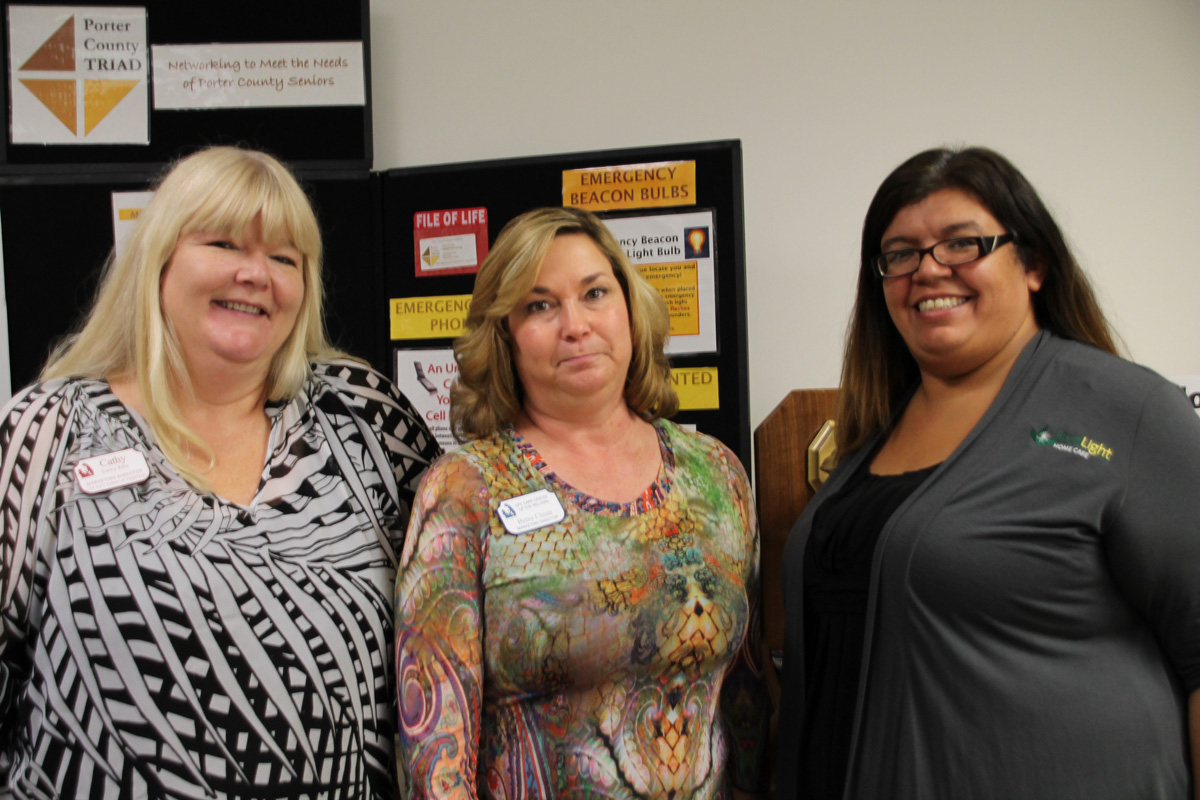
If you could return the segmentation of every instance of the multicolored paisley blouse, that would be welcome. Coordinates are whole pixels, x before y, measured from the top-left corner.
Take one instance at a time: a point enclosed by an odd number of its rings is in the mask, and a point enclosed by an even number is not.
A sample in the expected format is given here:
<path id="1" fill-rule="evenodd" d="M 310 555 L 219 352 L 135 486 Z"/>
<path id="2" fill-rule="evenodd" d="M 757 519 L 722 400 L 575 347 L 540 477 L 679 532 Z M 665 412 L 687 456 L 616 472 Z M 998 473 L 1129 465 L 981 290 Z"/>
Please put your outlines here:
<path id="1" fill-rule="evenodd" d="M 757 657 L 758 532 L 748 480 L 735 456 L 715 439 L 657 421 L 662 463 L 656 483 L 632 504 L 610 503 L 582 494 L 558 478 L 535 450 L 509 428 L 438 460 L 422 481 L 396 583 L 397 657 L 401 767 L 414 798 L 713 798 L 725 796 L 729 784 L 761 791 L 768 705 Z M 498 513 L 500 502 L 541 491 L 553 492 L 566 514 L 561 521 L 521 533 L 509 532 Z"/>

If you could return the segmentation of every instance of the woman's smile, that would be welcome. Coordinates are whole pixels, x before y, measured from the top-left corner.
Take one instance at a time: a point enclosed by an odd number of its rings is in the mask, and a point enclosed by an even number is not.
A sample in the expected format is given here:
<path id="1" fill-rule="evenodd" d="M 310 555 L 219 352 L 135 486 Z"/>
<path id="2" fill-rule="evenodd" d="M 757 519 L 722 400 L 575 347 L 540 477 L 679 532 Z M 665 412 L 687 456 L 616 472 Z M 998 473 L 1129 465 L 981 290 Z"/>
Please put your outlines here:
<path id="1" fill-rule="evenodd" d="M 214 364 L 259 364 L 264 370 L 292 332 L 304 294 L 303 257 L 291 244 L 262 242 L 261 221 L 256 217 L 237 238 L 220 232 L 194 231 L 181 236 L 161 278 L 161 299 L 164 316 L 174 328 L 186 358 L 192 365 L 215 358 Z"/>
<path id="2" fill-rule="evenodd" d="M 262 308 L 256 305 L 236 301 L 226 300 L 214 300 L 213 303 L 222 308 L 233 311 L 256 316 L 266 316 L 266 311 Z"/>
<path id="3" fill-rule="evenodd" d="M 916 304 L 917 310 L 922 313 L 935 311 L 948 310 L 965 304 L 969 298 L 959 296 L 957 297 L 945 297 L 927 298 L 920 301 Z"/>
<path id="4" fill-rule="evenodd" d="M 1004 247 L 970 262 L 952 266 L 943 265 L 930 254 L 921 254 L 916 271 L 893 278 L 884 278 L 884 297 L 891 319 L 922 371 L 949 377 L 964 376 L 999 357 L 1011 359 L 1037 330 L 1031 297 L 1041 286 L 1042 273 L 1023 264 L 1014 247 Z M 995 236 L 1005 233 L 1004 228 L 978 200 L 957 189 L 944 189 L 899 210 L 881 239 L 885 247 L 922 249 L 956 236 Z"/>

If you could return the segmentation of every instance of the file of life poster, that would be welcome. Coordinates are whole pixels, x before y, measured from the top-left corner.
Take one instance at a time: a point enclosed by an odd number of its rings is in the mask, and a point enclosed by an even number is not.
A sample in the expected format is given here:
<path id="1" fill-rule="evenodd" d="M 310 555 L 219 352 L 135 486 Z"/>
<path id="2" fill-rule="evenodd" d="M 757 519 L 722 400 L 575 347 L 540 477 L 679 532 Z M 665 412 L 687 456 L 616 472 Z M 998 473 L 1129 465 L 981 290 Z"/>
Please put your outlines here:
<path id="1" fill-rule="evenodd" d="M 606 218 L 605 222 L 632 263 L 664 297 L 670 313 L 670 337 L 666 348 L 668 355 L 717 352 L 717 331 L 715 289 L 715 236 L 714 215 L 710 209 L 685 213 L 613 218 Z"/>

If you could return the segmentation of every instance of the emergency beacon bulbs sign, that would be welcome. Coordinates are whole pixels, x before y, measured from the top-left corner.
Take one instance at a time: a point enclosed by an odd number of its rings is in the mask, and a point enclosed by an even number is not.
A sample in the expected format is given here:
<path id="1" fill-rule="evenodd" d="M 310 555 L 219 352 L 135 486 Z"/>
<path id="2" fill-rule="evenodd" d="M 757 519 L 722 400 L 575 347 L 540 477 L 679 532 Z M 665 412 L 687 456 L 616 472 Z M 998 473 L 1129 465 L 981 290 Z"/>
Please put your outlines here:
<path id="1" fill-rule="evenodd" d="M 9 5 L 10 141 L 15 144 L 148 144 L 148 61 L 145 8 L 38 6 Z"/>

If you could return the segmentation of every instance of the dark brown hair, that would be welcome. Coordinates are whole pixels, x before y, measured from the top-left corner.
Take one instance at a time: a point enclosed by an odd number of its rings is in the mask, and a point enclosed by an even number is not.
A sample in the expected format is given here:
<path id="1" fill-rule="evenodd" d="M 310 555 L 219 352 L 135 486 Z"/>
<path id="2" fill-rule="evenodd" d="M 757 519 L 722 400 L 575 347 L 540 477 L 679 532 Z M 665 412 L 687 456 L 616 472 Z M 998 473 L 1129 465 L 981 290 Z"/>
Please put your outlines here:
<path id="1" fill-rule="evenodd" d="M 919 380 L 917 365 L 887 313 L 882 282 L 872 262 L 881 253 L 881 238 L 900 210 L 944 189 L 957 189 L 975 198 L 1010 232 L 1015 233 L 1018 257 L 1026 269 L 1044 269 L 1042 288 L 1031 297 L 1038 327 L 1065 338 L 1084 342 L 1116 354 L 1113 334 L 1088 281 L 1072 254 L 1056 222 L 1026 177 L 1002 155 L 984 148 L 933 149 L 917 154 L 900 165 L 883 181 L 872 200 L 864 220 L 856 298 L 847 333 L 837 417 L 838 451 L 844 456 L 857 449 L 890 423 L 898 399 Z"/>

